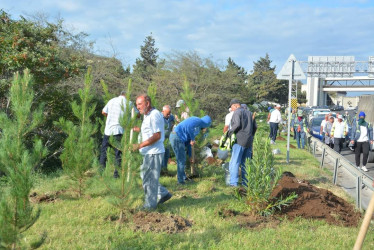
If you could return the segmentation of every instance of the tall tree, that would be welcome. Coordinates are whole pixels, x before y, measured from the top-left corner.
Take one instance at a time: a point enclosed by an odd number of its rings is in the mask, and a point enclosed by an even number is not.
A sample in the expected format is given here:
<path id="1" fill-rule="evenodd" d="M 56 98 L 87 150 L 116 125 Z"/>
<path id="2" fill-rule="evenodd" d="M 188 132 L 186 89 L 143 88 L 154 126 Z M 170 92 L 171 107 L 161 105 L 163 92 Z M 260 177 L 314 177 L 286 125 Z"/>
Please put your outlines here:
<path id="1" fill-rule="evenodd" d="M 284 80 L 277 80 L 275 72 L 275 65 L 273 68 L 271 65 L 271 61 L 268 54 L 264 58 L 262 57 L 256 62 L 254 62 L 253 70 L 251 74 L 248 79 L 248 85 L 249 91 L 255 93 L 256 97 L 256 102 L 259 102 L 265 100 L 277 102 L 282 104 L 287 102 L 287 96 L 288 90 L 288 86 Z"/>
<path id="2" fill-rule="evenodd" d="M 10 108 L 11 116 L 1 111 L 0 116 L 0 170 L 5 173 L 7 180 L 8 186 L 1 195 L 0 208 L 0 248 L 7 247 L 14 249 L 20 248 L 17 244 L 19 243 L 20 235 L 34 224 L 38 218 L 41 210 L 35 211 L 31 205 L 29 199 L 29 193 L 34 184 L 33 175 L 33 169 L 46 154 L 46 150 L 43 146 L 41 140 L 34 138 L 33 143 L 30 149 L 27 148 L 26 143 L 30 136 L 41 123 L 43 120 L 43 110 L 42 105 L 34 110 L 33 103 L 34 99 L 33 82 L 28 70 L 25 70 L 22 77 L 17 73 L 12 81 L 10 91 L 10 96 L 11 103 Z"/>
<path id="3" fill-rule="evenodd" d="M 244 83 L 247 78 L 247 73 L 244 68 L 236 64 L 232 58 L 230 56 L 227 61 L 226 71 L 231 71 L 235 74 L 236 74 L 239 80 L 243 83 Z"/>
<path id="4" fill-rule="evenodd" d="M 152 34 L 148 36 L 144 39 L 144 44 L 140 46 L 140 58 L 137 58 L 134 67 L 134 73 L 138 75 L 144 79 L 144 80 L 151 81 L 152 79 L 152 75 L 155 71 L 157 66 L 158 54 L 157 55 L 158 50 L 159 49 L 155 47 L 155 40 L 152 36 Z"/>

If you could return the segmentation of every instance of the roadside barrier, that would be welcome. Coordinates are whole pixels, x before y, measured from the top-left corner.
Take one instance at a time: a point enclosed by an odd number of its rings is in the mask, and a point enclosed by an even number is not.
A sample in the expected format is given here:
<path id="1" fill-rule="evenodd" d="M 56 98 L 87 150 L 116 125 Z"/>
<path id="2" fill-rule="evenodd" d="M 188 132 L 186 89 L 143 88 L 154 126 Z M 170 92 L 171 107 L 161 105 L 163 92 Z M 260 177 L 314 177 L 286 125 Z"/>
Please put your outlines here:
<path id="1" fill-rule="evenodd" d="M 335 186 L 337 183 L 338 177 L 338 173 L 339 169 L 343 167 L 345 169 L 356 179 L 356 208 L 362 209 L 361 195 L 361 191 L 363 184 L 372 191 L 374 191 L 374 189 L 372 186 L 373 178 L 368 175 L 364 172 L 359 169 L 353 164 L 344 157 L 316 138 L 312 137 L 311 135 L 307 133 L 307 139 L 309 152 L 316 156 L 316 151 L 321 151 L 321 158 L 320 167 L 323 168 L 327 157 L 334 164 L 333 177 L 332 181 Z"/>

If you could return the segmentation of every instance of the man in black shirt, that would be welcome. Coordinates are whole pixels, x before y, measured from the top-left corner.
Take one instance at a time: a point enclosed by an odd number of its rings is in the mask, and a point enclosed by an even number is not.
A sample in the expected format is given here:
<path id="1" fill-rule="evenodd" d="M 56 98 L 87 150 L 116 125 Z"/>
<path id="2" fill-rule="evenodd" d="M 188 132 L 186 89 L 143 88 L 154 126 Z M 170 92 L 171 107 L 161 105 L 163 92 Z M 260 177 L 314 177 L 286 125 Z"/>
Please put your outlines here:
<path id="1" fill-rule="evenodd" d="M 245 164 L 246 160 L 251 158 L 252 154 L 252 147 L 253 137 L 256 131 L 257 127 L 256 123 L 253 118 L 251 111 L 242 108 L 239 100 L 235 99 L 230 101 L 230 106 L 234 113 L 231 122 L 231 127 L 228 132 L 230 136 L 234 133 L 236 135 L 237 141 L 234 145 L 232 149 L 231 159 L 229 164 L 230 178 L 230 186 L 238 186 L 239 176 L 238 177 L 239 169 L 241 165 L 242 185 L 247 186 L 246 172 L 245 168 Z"/>

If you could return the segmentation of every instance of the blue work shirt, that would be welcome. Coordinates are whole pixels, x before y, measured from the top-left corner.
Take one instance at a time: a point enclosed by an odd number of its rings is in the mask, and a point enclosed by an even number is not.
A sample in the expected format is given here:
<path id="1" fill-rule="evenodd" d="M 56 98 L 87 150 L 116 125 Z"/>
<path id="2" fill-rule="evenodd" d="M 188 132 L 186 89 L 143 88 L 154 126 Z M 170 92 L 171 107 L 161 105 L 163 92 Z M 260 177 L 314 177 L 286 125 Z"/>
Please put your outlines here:
<path id="1" fill-rule="evenodd" d="M 184 120 L 176 126 L 174 130 L 176 134 L 177 134 L 181 141 L 188 143 L 195 140 L 195 138 L 199 133 L 201 129 L 206 128 L 210 126 L 210 123 L 203 122 L 205 121 L 200 118 L 192 116 Z"/>

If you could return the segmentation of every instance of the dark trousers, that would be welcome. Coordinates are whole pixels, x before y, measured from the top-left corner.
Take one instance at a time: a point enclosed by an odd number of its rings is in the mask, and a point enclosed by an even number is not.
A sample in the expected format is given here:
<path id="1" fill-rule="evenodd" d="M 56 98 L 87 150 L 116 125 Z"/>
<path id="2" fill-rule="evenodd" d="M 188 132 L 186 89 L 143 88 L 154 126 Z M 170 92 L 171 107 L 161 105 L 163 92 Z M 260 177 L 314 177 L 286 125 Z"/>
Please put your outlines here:
<path id="1" fill-rule="evenodd" d="M 343 147 L 343 144 L 345 140 L 345 138 L 334 138 L 334 150 L 340 154 Z"/>
<path id="2" fill-rule="evenodd" d="M 121 158 L 122 152 L 116 148 L 111 145 L 110 144 L 109 142 L 110 136 L 104 135 L 101 147 L 100 156 L 100 165 L 104 168 L 106 167 L 107 155 L 107 151 L 108 147 L 112 147 L 114 149 L 115 153 L 115 162 L 116 166 L 120 166 L 121 162 Z M 119 142 L 120 142 L 122 138 L 122 134 L 117 134 L 119 135 L 113 135 L 114 139 Z"/>
<path id="3" fill-rule="evenodd" d="M 355 153 L 355 158 L 356 166 L 360 166 L 360 159 L 361 151 L 363 154 L 363 166 L 366 166 L 368 158 L 369 152 L 369 148 L 370 146 L 368 141 L 366 142 L 356 142 Z"/>
<path id="4" fill-rule="evenodd" d="M 270 123 L 270 133 L 269 138 L 274 141 L 276 140 L 278 129 L 278 123 L 274 123 L 270 122 L 269 125 Z"/>

